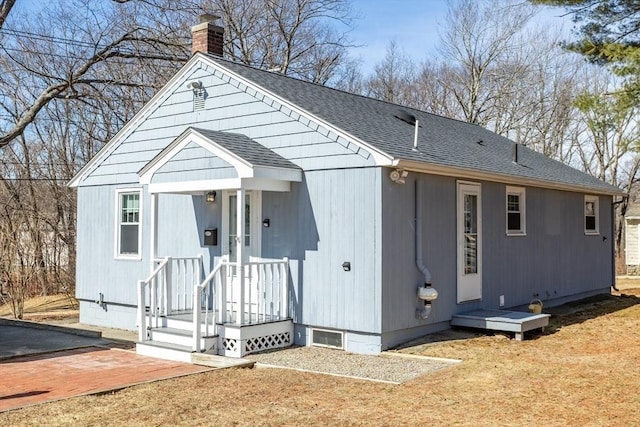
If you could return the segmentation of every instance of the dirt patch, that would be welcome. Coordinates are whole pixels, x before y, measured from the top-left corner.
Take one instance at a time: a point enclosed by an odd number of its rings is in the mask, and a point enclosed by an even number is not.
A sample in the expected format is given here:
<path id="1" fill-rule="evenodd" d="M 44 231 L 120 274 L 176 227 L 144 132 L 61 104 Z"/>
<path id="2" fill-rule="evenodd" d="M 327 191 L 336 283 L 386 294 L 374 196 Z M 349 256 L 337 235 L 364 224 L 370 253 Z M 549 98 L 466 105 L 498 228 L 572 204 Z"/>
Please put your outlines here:
<path id="1" fill-rule="evenodd" d="M 526 341 L 518 342 L 503 334 L 469 334 L 453 340 L 437 339 L 399 350 L 404 353 L 459 359 L 462 363 L 417 378 L 400 386 L 281 369 L 222 370 L 125 389 L 117 393 L 71 399 L 6 413 L 0 416 L 0 425 L 248 425 L 360 425 L 365 426 L 426 425 L 471 425 L 568 426 L 637 425 L 640 412 L 640 288 L 629 288 L 611 297 L 572 308 L 565 313 L 553 316 L 545 333 L 532 334 Z"/>
<path id="2" fill-rule="evenodd" d="M 76 319 L 79 317 L 78 304 L 76 300 L 68 295 L 64 294 L 58 294 L 33 298 L 26 300 L 24 307 L 23 320 L 27 320 L 39 322 L 53 320 Z M 8 304 L 0 305 L 0 317 L 13 318 L 13 314 Z"/>

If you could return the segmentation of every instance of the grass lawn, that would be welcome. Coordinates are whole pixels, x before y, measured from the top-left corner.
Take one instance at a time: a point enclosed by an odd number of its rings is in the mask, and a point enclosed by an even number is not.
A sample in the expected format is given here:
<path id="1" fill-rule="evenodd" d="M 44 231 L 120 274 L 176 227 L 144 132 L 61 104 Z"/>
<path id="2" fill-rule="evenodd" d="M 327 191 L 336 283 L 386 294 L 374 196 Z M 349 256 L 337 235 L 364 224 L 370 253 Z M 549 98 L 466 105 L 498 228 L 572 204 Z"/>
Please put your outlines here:
<path id="1" fill-rule="evenodd" d="M 629 283 L 622 292 L 578 306 L 572 313 L 552 317 L 551 324 L 545 332 L 520 343 L 502 334 L 476 336 L 469 339 L 416 344 L 398 351 L 424 355 L 463 359 L 463 363 L 418 378 L 402 385 L 392 385 L 277 369 L 222 370 L 128 388 L 115 393 L 70 399 L 0 414 L 0 425 L 110 425 L 274 425 L 384 425 L 563 426 L 640 425 L 640 287 Z"/>

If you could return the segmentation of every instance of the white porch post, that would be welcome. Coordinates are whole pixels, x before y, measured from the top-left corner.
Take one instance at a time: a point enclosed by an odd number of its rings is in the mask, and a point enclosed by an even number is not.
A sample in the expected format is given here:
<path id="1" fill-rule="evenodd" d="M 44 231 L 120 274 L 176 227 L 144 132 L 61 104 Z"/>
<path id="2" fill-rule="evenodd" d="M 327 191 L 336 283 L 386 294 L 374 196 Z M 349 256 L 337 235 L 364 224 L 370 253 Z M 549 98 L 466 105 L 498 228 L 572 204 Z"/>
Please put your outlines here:
<path id="1" fill-rule="evenodd" d="M 157 256 L 157 215 L 158 193 L 151 193 L 150 214 L 150 271 L 155 271 L 155 260 Z"/>
<path id="2" fill-rule="evenodd" d="M 244 302 L 245 298 L 243 260 L 243 252 L 245 233 L 244 229 L 246 212 L 245 211 L 245 190 L 241 188 L 237 190 L 237 219 L 236 248 L 237 280 L 239 288 L 238 315 L 238 319 L 237 323 L 241 325 L 244 323 Z"/>

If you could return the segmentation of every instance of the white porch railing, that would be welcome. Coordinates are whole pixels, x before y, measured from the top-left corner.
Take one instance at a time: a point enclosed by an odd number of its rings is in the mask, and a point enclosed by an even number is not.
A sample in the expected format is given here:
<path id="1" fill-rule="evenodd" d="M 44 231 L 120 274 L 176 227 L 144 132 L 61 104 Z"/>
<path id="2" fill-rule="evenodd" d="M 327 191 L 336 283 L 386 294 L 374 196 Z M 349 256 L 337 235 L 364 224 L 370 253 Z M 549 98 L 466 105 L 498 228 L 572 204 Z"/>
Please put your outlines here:
<path id="1" fill-rule="evenodd" d="M 138 281 L 138 317 L 139 341 L 147 341 L 147 314 L 149 318 L 151 327 L 160 327 L 161 317 L 176 312 L 182 312 L 192 310 L 192 283 L 199 283 L 202 275 L 203 256 L 194 257 L 168 257 L 154 260 L 155 268 L 147 279 Z"/>
<path id="2" fill-rule="evenodd" d="M 256 324 L 284 320 L 289 317 L 289 297 L 288 280 L 289 268 L 288 257 L 281 260 L 263 260 L 250 262 L 242 266 L 240 274 L 244 274 L 244 280 L 240 280 L 237 264 L 223 257 L 209 275 L 198 285 L 194 286 L 193 297 L 193 321 L 194 325 L 193 342 L 193 351 L 200 351 L 201 325 L 204 319 L 207 336 L 210 316 L 216 315 L 216 323 L 222 323 L 240 325 Z M 244 290 L 240 287 L 244 281 Z"/>

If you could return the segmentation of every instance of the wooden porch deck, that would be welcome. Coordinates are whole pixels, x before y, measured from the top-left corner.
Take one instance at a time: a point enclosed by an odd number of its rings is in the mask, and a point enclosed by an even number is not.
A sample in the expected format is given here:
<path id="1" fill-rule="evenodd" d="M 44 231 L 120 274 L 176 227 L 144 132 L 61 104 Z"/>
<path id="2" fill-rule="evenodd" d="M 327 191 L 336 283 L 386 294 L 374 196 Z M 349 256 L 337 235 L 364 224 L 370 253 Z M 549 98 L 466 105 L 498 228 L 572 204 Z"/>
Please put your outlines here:
<path id="1" fill-rule="evenodd" d="M 508 332 L 514 332 L 516 341 L 522 341 L 524 332 L 548 326 L 550 314 L 534 314 L 521 312 L 502 310 L 477 310 L 466 313 L 457 314 L 452 317 L 451 324 L 453 326 L 466 327 L 480 329 Z"/>

